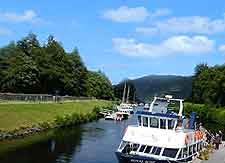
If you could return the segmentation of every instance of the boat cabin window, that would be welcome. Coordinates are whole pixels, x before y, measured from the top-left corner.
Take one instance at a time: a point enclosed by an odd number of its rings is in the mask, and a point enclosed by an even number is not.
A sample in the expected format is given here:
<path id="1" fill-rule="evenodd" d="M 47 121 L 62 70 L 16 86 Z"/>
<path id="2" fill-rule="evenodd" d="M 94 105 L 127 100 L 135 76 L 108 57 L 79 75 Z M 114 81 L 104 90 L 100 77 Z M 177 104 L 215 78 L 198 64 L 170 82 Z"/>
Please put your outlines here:
<path id="1" fill-rule="evenodd" d="M 142 145 L 139 151 L 139 152 L 143 152 L 145 149 L 146 145 Z"/>
<path id="2" fill-rule="evenodd" d="M 193 153 L 193 146 L 189 146 L 189 155 L 192 155 Z"/>
<path id="3" fill-rule="evenodd" d="M 196 153 L 197 151 L 197 145 L 196 143 L 193 147 L 193 153 Z"/>
<path id="4" fill-rule="evenodd" d="M 159 147 L 153 147 L 152 151 L 150 152 L 155 155 L 159 155 L 161 151 L 161 148 Z"/>
<path id="5" fill-rule="evenodd" d="M 160 119 L 160 128 L 162 129 L 166 129 L 166 119 Z"/>
<path id="6" fill-rule="evenodd" d="M 159 119 L 154 117 L 151 117 L 150 120 L 150 127 L 154 128 L 158 128 L 159 126 Z"/>
<path id="7" fill-rule="evenodd" d="M 183 151 L 183 156 L 185 159 L 188 155 L 188 153 L 187 148 L 184 148 Z"/>
<path id="8" fill-rule="evenodd" d="M 138 116 L 138 125 L 141 126 L 142 126 L 142 123 L 141 116 Z"/>
<path id="9" fill-rule="evenodd" d="M 133 144 L 132 148 L 133 149 L 131 150 L 136 152 L 138 149 L 140 145 L 138 144 Z"/>
<path id="10" fill-rule="evenodd" d="M 148 117 L 143 117 L 143 125 L 144 127 L 148 127 Z"/>
<path id="11" fill-rule="evenodd" d="M 175 120 L 173 119 L 168 119 L 168 129 L 173 129 L 175 124 Z"/>
<path id="12" fill-rule="evenodd" d="M 182 149 L 180 149 L 178 157 L 178 159 L 182 158 Z"/>
<path id="13" fill-rule="evenodd" d="M 150 153 L 152 146 L 147 146 L 147 147 L 144 152 L 145 153 Z"/>
<path id="14" fill-rule="evenodd" d="M 178 151 L 178 149 L 166 148 L 165 148 L 162 155 L 168 157 L 175 158 Z"/>
<path id="15" fill-rule="evenodd" d="M 132 148 L 131 149 L 131 144 L 127 143 L 123 149 L 122 148 L 122 153 L 126 153 L 129 154 L 130 153 Z"/>
<path id="16" fill-rule="evenodd" d="M 119 149 L 123 149 L 125 147 L 128 142 L 124 141 L 122 141 L 120 145 Z"/>

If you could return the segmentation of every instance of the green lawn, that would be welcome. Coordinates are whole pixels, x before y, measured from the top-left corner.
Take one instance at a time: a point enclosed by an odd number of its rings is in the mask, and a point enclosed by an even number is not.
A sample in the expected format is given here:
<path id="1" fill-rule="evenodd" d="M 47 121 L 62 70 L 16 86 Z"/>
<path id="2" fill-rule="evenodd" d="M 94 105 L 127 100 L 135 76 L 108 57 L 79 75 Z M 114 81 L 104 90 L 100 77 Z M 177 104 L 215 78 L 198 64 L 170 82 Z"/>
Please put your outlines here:
<path id="1" fill-rule="evenodd" d="M 85 101 L 69 102 L 60 104 L 60 103 L 37 104 L 0 104 L 0 129 L 10 131 L 8 130 L 12 130 L 21 126 L 30 126 L 43 122 L 52 122 L 55 118 L 57 116 L 74 113 L 74 112 L 83 113 L 91 112 L 95 105 L 96 106 L 103 106 L 108 105 L 112 102 L 100 100 L 87 100 Z"/>

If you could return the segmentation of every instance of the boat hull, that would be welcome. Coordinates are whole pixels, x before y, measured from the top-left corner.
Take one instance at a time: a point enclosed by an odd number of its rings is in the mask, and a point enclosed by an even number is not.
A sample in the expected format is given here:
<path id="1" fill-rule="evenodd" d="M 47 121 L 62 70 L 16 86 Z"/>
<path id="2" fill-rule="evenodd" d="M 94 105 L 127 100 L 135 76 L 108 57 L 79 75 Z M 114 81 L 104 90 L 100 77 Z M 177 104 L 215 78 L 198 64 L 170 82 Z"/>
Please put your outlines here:
<path id="1" fill-rule="evenodd" d="M 131 155 L 123 154 L 119 152 L 115 152 L 118 160 L 119 162 L 120 163 L 172 163 L 183 162 L 185 163 L 192 160 L 192 157 L 187 158 L 182 160 L 172 161 L 174 160 L 159 160 L 151 157 L 147 157 L 135 155 Z"/>

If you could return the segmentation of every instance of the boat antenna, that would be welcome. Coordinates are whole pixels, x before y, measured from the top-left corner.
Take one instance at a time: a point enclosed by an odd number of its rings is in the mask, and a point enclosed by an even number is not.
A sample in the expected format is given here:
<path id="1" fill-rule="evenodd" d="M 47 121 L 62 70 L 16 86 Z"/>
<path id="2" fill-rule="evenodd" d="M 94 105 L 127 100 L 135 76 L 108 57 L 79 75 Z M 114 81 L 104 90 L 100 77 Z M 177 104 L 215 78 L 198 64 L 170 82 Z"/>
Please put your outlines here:
<path id="1" fill-rule="evenodd" d="M 178 116 L 182 116 L 183 108 L 183 100 L 179 100 L 180 102 L 180 107 L 179 111 Z"/>
<path id="2" fill-rule="evenodd" d="M 124 87 L 122 100 L 122 103 L 126 102 L 125 101 L 126 88 L 126 82 L 125 80 Z"/>
<path id="3" fill-rule="evenodd" d="M 149 113 L 150 112 L 152 112 L 155 101 L 156 103 L 157 97 L 154 97 L 154 99 L 151 104 L 150 107 Z"/>
<path id="4" fill-rule="evenodd" d="M 130 86 L 128 84 L 128 89 L 127 96 L 126 103 L 129 103 L 129 96 L 130 90 Z"/>

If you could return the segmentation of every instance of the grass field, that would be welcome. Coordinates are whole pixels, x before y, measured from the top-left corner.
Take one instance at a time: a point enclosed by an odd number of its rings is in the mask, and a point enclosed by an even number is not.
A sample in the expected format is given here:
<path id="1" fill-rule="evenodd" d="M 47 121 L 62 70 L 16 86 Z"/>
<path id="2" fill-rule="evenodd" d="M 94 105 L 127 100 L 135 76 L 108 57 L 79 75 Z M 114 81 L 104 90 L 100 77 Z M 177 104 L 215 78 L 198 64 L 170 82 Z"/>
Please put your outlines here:
<path id="1" fill-rule="evenodd" d="M 17 128 L 23 126 L 30 126 L 35 125 L 39 123 L 46 122 L 53 122 L 54 120 L 57 116 L 61 116 L 67 114 L 71 114 L 75 112 L 80 113 L 86 113 L 91 112 L 94 107 L 97 106 L 105 106 L 111 104 L 111 102 L 110 101 L 98 100 L 87 100 L 85 101 L 81 101 L 62 103 L 63 104 L 58 103 L 36 104 L 0 104 L 0 130 L 2 130 L 9 131 Z"/>

